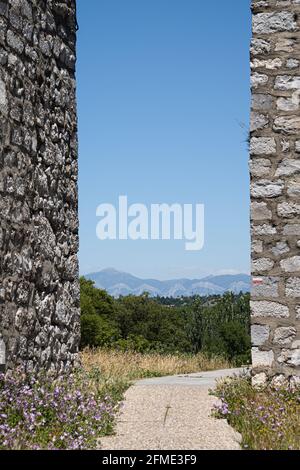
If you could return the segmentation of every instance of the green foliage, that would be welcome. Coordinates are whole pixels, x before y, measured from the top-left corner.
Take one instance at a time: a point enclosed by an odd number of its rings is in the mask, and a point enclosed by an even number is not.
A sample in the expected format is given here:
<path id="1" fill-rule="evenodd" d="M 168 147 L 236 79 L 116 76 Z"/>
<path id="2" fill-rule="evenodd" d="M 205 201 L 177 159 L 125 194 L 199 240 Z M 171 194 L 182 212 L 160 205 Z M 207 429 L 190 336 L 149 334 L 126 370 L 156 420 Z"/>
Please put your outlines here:
<path id="1" fill-rule="evenodd" d="M 200 299 L 195 300 L 191 308 L 193 312 L 189 326 L 190 337 L 196 352 L 202 351 L 209 355 L 220 354 L 237 365 L 245 364 L 250 361 L 250 350 L 251 346 L 250 335 L 250 317 L 249 294 L 241 294 L 236 296 L 230 292 L 221 297 L 216 298 L 211 301 Z"/>
<path id="2" fill-rule="evenodd" d="M 134 351 L 142 353 L 149 351 L 151 348 L 150 342 L 142 336 L 140 335 L 135 335 L 131 334 L 126 338 L 128 339 L 119 339 L 115 344 L 116 348 L 122 351 Z"/>
<path id="3" fill-rule="evenodd" d="M 238 365 L 248 362 L 250 358 L 250 329 L 249 294 L 234 295 L 226 293 L 224 296 L 198 297 L 176 299 L 150 298 L 148 294 L 137 296 L 130 296 L 114 299 L 104 291 L 94 287 L 93 282 L 81 278 L 82 348 L 87 346 L 94 347 L 111 347 L 124 351 L 172 353 L 181 353 L 196 354 L 201 351 L 210 356 L 221 355 Z"/>
<path id="4" fill-rule="evenodd" d="M 82 315 L 81 320 L 81 346 L 84 347 L 90 346 L 91 347 L 107 347 L 112 345 L 119 337 L 119 331 L 110 321 L 98 314 L 92 314 L 90 315 Z"/>
<path id="5" fill-rule="evenodd" d="M 223 350 L 226 357 L 230 360 L 234 360 L 239 363 L 238 366 L 249 362 L 250 356 L 246 353 L 250 350 L 251 344 L 250 337 L 248 333 L 242 325 L 237 321 L 232 321 L 223 324 L 220 328 L 220 336 L 223 343 Z"/>
<path id="6" fill-rule="evenodd" d="M 106 347 L 111 345 L 120 338 L 120 332 L 116 322 L 114 320 L 114 314 L 115 308 L 114 299 L 105 292 L 105 291 L 95 288 L 92 281 L 88 281 L 82 277 L 80 280 L 81 294 L 81 347 L 83 348 L 88 346 L 93 347 Z"/>

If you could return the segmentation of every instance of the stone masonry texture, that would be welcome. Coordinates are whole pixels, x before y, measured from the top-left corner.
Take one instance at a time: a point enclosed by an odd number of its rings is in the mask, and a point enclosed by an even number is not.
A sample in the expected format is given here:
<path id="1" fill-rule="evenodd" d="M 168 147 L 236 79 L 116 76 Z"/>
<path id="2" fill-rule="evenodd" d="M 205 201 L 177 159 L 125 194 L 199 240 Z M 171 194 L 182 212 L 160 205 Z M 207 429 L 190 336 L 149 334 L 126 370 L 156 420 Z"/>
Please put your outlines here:
<path id="1" fill-rule="evenodd" d="M 299 381 L 300 371 L 300 120 L 300 0 L 252 0 L 253 35 L 251 45 L 251 78 L 252 95 L 250 153 L 251 199 L 252 264 L 253 284 L 251 298 L 253 361 L 253 384 L 261 385 L 269 380 L 286 380 Z"/>
<path id="2" fill-rule="evenodd" d="M 76 9 L 75 0 L 0 0 L 0 336 L 1 348 L 5 347 L 6 367 L 10 369 L 23 365 L 28 373 L 46 369 L 57 374 L 70 369 L 77 363 L 80 326 L 78 267 L 77 163 L 77 125 L 75 88 Z"/>

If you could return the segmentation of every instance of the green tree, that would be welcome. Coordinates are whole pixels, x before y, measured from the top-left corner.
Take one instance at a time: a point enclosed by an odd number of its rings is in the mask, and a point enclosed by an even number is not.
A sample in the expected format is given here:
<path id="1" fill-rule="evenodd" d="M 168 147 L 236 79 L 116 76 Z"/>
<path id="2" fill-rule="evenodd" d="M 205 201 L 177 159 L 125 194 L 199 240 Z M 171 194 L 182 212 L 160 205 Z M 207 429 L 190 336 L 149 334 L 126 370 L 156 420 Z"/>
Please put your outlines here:
<path id="1" fill-rule="evenodd" d="M 95 287 L 93 282 L 82 277 L 80 280 L 81 296 L 80 304 L 81 306 L 81 349 L 88 346 L 93 347 L 97 347 L 110 346 L 120 338 L 120 332 L 118 326 L 114 318 L 114 299 L 104 291 L 96 288 Z"/>
<path id="2" fill-rule="evenodd" d="M 235 321 L 230 321 L 222 325 L 220 329 L 220 333 L 221 339 L 224 345 L 224 351 L 229 360 L 234 360 L 239 365 L 245 364 L 250 361 L 250 353 L 251 343 L 250 336 L 245 329 L 239 322 Z"/>

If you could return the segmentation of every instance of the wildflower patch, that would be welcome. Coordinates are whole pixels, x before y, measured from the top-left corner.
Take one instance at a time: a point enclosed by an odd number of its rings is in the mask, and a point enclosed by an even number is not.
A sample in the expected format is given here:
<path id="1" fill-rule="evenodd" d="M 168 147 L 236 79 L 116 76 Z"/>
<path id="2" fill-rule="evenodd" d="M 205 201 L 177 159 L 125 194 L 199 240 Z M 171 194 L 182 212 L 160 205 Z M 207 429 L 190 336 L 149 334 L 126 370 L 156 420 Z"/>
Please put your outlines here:
<path id="1" fill-rule="evenodd" d="M 25 376 L 18 372 L 6 377 L 1 373 L 0 378 L 0 450 L 61 450 L 66 449 L 71 450 L 92 449 L 97 447 L 97 439 L 110 431 L 117 408 L 111 396 L 104 393 L 91 386 L 91 378 L 82 371 L 75 374 L 52 381 L 51 377 L 41 376 L 37 378 Z"/>
<path id="2" fill-rule="evenodd" d="M 292 387 L 286 383 L 276 387 L 271 385 L 262 389 L 258 389 L 251 386 L 250 380 L 243 378 L 235 378 L 219 384 L 214 394 L 218 396 L 221 403 L 215 406 L 214 413 L 217 417 L 225 419 L 242 435 L 243 440 L 242 444 L 245 449 L 258 450 L 300 450 L 300 389 L 298 386 Z"/>

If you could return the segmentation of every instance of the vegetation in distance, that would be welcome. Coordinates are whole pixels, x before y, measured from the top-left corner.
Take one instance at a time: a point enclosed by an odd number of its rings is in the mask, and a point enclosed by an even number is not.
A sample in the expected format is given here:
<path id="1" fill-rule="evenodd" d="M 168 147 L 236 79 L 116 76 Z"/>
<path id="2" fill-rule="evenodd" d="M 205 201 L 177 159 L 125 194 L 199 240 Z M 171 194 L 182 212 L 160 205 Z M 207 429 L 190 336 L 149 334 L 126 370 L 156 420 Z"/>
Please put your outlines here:
<path id="1" fill-rule="evenodd" d="M 235 365 L 244 365 L 250 361 L 250 317 L 249 294 L 242 294 L 236 295 L 229 293 L 222 296 L 195 297 L 178 299 L 152 298 L 146 293 L 140 296 L 128 296 L 115 299 L 105 291 L 95 287 L 93 282 L 82 277 L 80 281 L 81 289 L 81 329 L 82 333 L 81 348 L 110 348 L 123 351 L 134 351 L 142 353 L 181 354 L 195 355 L 201 352 L 209 357 L 220 356 Z"/>

